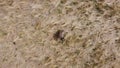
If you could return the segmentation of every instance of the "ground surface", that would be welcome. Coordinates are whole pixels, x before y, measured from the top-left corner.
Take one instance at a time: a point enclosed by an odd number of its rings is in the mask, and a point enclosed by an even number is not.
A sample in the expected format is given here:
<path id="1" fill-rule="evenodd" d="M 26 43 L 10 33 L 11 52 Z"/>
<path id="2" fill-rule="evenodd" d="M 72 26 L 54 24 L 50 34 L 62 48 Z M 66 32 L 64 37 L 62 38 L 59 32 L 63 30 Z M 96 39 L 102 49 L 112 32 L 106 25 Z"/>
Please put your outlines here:
<path id="1" fill-rule="evenodd" d="M 0 68 L 120 68 L 120 0 L 0 0 Z M 62 35 L 56 34 L 57 30 L 62 30 L 63 32 L 59 34 L 64 34 Z M 62 36 L 61 40 L 60 36 Z"/>

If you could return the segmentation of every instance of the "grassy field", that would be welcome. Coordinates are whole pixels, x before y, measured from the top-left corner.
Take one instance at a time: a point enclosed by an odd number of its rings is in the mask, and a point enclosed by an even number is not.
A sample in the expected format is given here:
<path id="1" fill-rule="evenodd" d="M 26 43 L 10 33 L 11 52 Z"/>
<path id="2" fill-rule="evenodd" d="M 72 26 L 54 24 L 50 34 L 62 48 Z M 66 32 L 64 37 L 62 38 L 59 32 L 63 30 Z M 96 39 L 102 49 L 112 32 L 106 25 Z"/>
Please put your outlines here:
<path id="1" fill-rule="evenodd" d="M 0 0 L 0 68 L 120 68 L 120 0 Z"/>

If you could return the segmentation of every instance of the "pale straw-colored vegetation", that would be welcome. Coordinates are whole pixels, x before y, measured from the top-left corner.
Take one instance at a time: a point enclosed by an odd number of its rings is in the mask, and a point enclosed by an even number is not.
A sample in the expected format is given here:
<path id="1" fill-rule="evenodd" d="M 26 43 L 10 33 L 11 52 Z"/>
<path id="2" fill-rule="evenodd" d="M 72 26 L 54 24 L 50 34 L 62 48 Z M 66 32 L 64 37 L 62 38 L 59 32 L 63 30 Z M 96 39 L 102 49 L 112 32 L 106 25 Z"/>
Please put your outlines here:
<path id="1" fill-rule="evenodd" d="M 0 68 L 120 68 L 120 0 L 0 0 Z M 60 30 L 64 31 L 61 33 L 55 33 Z"/>

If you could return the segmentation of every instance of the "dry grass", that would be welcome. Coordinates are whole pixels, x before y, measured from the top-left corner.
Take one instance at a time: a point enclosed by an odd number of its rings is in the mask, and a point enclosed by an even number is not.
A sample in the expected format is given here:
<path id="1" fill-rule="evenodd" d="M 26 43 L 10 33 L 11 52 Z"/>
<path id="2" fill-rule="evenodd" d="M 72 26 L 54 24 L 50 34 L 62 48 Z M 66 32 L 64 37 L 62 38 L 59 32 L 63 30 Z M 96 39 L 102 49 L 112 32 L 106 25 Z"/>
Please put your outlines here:
<path id="1" fill-rule="evenodd" d="M 120 68 L 120 0 L 0 0 L 0 68 Z M 64 40 L 55 40 L 54 37 L 55 33 L 59 30 L 63 30 L 64 36 L 62 36 L 62 38 L 64 37 Z"/>

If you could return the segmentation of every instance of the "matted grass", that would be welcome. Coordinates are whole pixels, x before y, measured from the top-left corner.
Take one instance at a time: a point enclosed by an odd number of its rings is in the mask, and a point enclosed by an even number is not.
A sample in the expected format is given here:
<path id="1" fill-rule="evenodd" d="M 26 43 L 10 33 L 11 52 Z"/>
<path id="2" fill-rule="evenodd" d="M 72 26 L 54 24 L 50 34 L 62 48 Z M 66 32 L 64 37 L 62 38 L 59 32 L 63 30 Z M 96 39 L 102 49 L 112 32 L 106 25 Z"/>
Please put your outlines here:
<path id="1" fill-rule="evenodd" d="M 0 0 L 0 68 L 120 68 L 120 14 L 120 0 Z M 60 30 L 63 32 L 56 32 Z"/>

